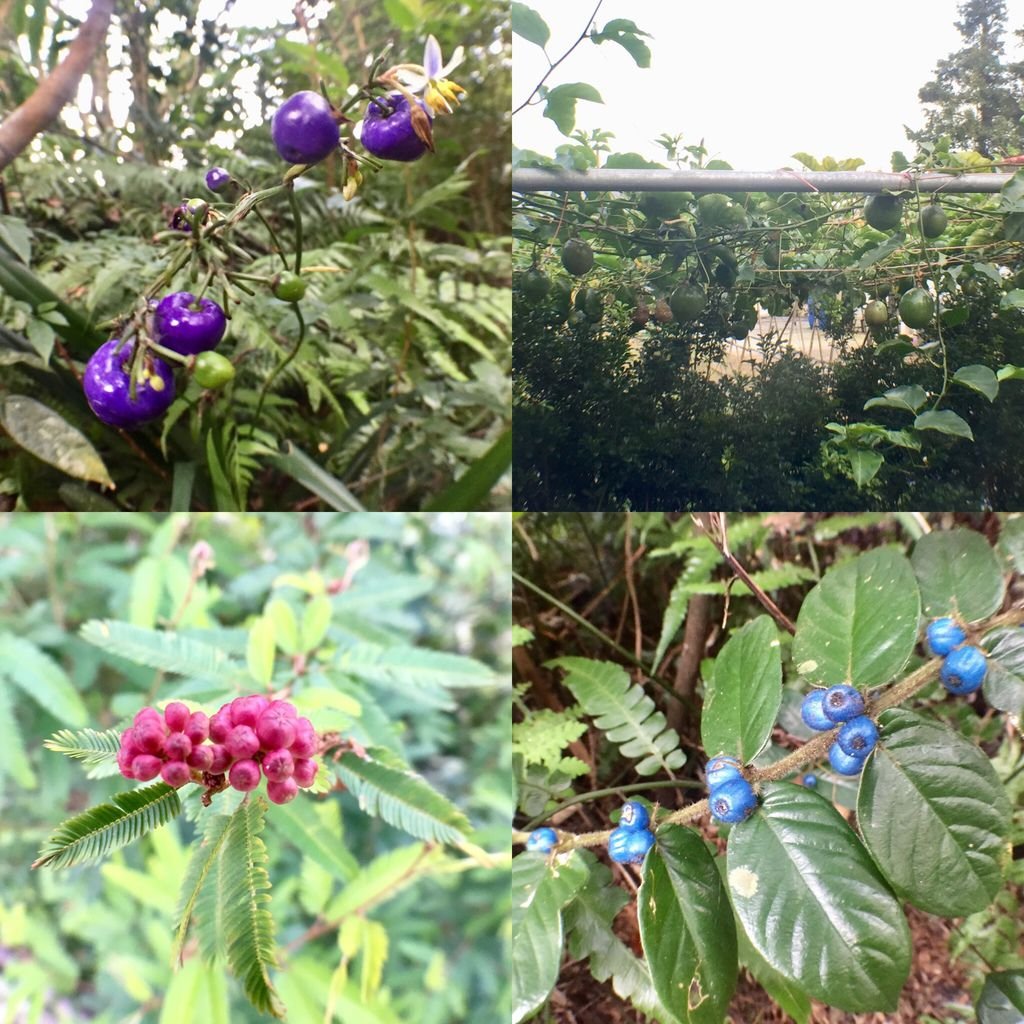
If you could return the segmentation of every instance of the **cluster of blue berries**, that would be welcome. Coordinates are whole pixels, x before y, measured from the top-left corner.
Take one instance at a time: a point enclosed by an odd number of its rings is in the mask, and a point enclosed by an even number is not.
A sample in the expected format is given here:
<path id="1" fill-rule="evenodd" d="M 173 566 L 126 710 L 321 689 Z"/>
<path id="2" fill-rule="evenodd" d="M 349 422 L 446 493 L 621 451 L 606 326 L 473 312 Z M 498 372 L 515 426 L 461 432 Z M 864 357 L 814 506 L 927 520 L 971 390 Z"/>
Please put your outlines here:
<path id="1" fill-rule="evenodd" d="M 542 827 L 531 832 L 526 841 L 526 850 L 532 852 L 537 852 L 546 854 L 551 852 L 559 840 L 556 832 L 553 828 L 547 827 Z"/>
<path id="2" fill-rule="evenodd" d="M 608 842 L 609 855 L 614 862 L 641 864 L 647 853 L 654 844 L 654 836 L 649 827 L 650 816 L 646 806 L 638 801 L 630 801 L 625 802 L 621 813 L 619 824 L 610 834 Z"/>
<path id="3" fill-rule="evenodd" d="M 829 760 L 833 769 L 840 774 L 850 776 L 858 775 L 877 741 L 879 733 L 875 722 L 866 714 L 863 696 L 856 688 L 846 684 L 839 684 L 826 689 L 813 691 L 804 699 L 801 709 L 802 720 L 811 728 L 820 731 L 828 731 L 841 726 L 829 750 Z"/>
<path id="4" fill-rule="evenodd" d="M 966 643 L 966 633 L 959 623 L 947 616 L 932 621 L 926 629 L 926 641 L 929 649 L 935 656 L 944 657 L 940 672 L 940 681 L 951 694 L 962 695 L 973 693 L 981 687 L 987 673 L 987 662 L 985 654 L 980 648 Z"/>
<path id="5" fill-rule="evenodd" d="M 757 797 L 750 783 L 742 776 L 740 764 L 737 759 L 726 755 L 718 755 L 708 762 L 706 768 L 706 778 L 709 789 L 709 806 L 712 816 L 720 822 L 733 824 L 745 820 L 757 806 Z"/>

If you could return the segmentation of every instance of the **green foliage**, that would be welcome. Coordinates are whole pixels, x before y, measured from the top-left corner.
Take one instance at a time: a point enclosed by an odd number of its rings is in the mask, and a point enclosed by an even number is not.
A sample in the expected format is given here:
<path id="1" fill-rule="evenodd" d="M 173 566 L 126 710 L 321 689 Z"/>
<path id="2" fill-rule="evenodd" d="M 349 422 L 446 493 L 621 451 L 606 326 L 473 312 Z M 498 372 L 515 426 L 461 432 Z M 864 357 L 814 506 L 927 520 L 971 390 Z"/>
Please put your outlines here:
<path id="1" fill-rule="evenodd" d="M 117 773 L 116 757 L 120 744 L 120 737 L 117 731 L 112 729 L 101 732 L 91 729 L 78 730 L 80 731 L 60 730 L 42 744 L 45 748 L 82 761 L 84 766 L 89 769 L 87 776 L 91 778 L 103 777 Z"/>
<path id="2" fill-rule="evenodd" d="M 587 773 L 587 766 L 573 756 L 564 756 L 563 750 L 587 731 L 587 725 L 580 721 L 578 711 L 572 707 L 559 712 L 548 709 L 541 709 L 530 713 L 521 721 L 512 724 L 512 751 L 522 757 L 525 765 L 541 765 L 552 773 L 558 772 L 568 777 L 573 777 Z"/>

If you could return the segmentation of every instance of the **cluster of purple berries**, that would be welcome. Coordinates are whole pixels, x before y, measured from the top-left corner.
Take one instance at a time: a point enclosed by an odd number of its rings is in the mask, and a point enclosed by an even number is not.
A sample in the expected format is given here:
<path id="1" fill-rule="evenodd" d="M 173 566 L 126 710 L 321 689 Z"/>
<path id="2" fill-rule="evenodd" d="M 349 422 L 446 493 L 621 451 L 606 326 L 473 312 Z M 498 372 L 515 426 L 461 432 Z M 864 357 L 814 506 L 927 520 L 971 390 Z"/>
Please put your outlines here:
<path id="1" fill-rule="evenodd" d="M 829 762 L 835 771 L 843 775 L 854 776 L 860 773 L 868 756 L 876 745 L 879 735 L 877 725 L 866 713 L 864 698 L 858 690 L 847 684 L 839 684 L 825 689 L 814 690 L 804 698 L 801 710 L 802 719 L 810 728 L 820 731 L 828 731 L 841 726 L 829 750 Z"/>
<path id="2" fill-rule="evenodd" d="M 228 785 L 243 792 L 255 790 L 264 776 L 267 781 L 267 795 L 273 803 L 284 804 L 296 797 L 298 789 L 312 786 L 318 770 L 314 757 L 319 743 L 311 721 L 299 715 L 289 702 L 254 695 L 240 697 L 221 707 L 211 718 L 200 711 L 192 712 L 181 702 L 170 702 L 162 713 L 151 707 L 142 708 L 135 716 L 132 727 L 122 733 L 117 762 L 123 776 L 145 782 L 160 776 L 168 785 L 177 788 L 190 781 L 205 784 L 216 784 L 203 776 L 226 776 Z"/>
<path id="3" fill-rule="evenodd" d="M 966 643 L 966 632 L 957 621 L 949 617 L 942 617 L 932 621 L 926 629 L 926 642 L 929 649 L 935 656 L 944 657 L 940 672 L 940 679 L 945 688 L 954 695 L 965 695 L 977 691 L 983 684 L 987 671 L 987 662 L 985 654 L 980 648 Z"/>
<path id="4" fill-rule="evenodd" d="M 717 755 L 706 764 L 706 779 L 709 790 L 709 808 L 713 817 L 719 822 L 733 824 L 744 820 L 753 812 L 757 805 L 757 797 L 749 781 L 743 776 L 740 763 L 736 758 L 725 755 Z"/>

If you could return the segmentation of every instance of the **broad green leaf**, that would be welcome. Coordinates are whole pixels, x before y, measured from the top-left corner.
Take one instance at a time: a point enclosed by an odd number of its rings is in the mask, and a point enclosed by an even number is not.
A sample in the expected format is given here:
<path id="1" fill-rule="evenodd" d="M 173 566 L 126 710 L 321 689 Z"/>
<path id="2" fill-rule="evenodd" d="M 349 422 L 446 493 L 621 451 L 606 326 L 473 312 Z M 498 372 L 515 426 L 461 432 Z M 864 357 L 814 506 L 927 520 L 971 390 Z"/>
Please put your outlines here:
<path id="1" fill-rule="evenodd" d="M 830 803 L 816 793 L 788 782 L 765 785 L 760 810 L 731 830 L 727 855 L 727 877 L 733 905 L 748 938 L 770 966 L 822 1002 L 852 1013 L 894 1010 L 911 964 L 911 938 L 902 910 L 855 833 Z"/>
<path id="2" fill-rule="evenodd" d="M 319 595 L 311 598 L 306 604 L 302 614 L 301 631 L 301 649 L 306 652 L 312 651 L 322 643 L 329 627 L 333 611 L 330 599 L 325 595 Z"/>
<path id="3" fill-rule="evenodd" d="M 70 424 L 58 413 L 32 398 L 20 395 L 8 395 L 0 404 L 0 423 L 15 443 L 44 462 L 75 478 L 99 484 L 104 487 L 114 486 L 100 455 L 82 433 Z"/>
<path id="4" fill-rule="evenodd" d="M 540 15 L 526 4 L 514 1 L 511 6 L 511 26 L 514 33 L 542 48 L 546 45 L 550 36 L 550 31 L 548 25 Z"/>
<path id="5" fill-rule="evenodd" d="M 1002 572 L 996 554 L 982 535 L 973 530 L 957 529 L 948 531 L 935 531 L 921 538 L 914 547 L 911 560 L 921 593 L 923 613 L 926 619 L 953 614 L 968 622 L 980 620 L 994 613 L 1001 606 L 1004 590 Z"/>
<path id="6" fill-rule="evenodd" d="M 973 364 L 958 369 L 953 376 L 954 381 L 982 394 L 991 402 L 997 397 L 999 384 L 996 375 L 988 366 Z"/>
<path id="7" fill-rule="evenodd" d="M 858 687 L 875 686 L 889 681 L 907 664 L 916 643 L 920 608 L 919 592 L 910 564 L 899 551 L 888 547 L 866 552 L 855 558 L 829 569 L 820 583 L 809 592 L 800 610 L 793 647 L 793 658 L 798 672 L 810 682 L 826 685 L 846 682 Z"/>
<path id="8" fill-rule="evenodd" d="M 779 1006 L 787 1014 L 798 1024 L 810 1024 L 812 1008 L 811 1000 L 801 987 L 772 968 L 751 943 L 742 928 L 737 930 L 739 961 L 749 972 Z"/>
<path id="9" fill-rule="evenodd" d="M 983 645 L 990 653 L 983 689 L 986 701 L 993 707 L 1024 718 L 1024 628 L 1008 628 L 995 631 L 984 638 Z"/>
<path id="10" fill-rule="evenodd" d="M 284 654 L 290 657 L 300 652 L 298 624 L 295 614 L 291 606 L 281 598 L 274 598 L 267 603 L 264 609 L 264 616 L 273 622 L 275 642 Z"/>
<path id="11" fill-rule="evenodd" d="M 255 620 L 249 627 L 247 645 L 247 668 L 252 679 L 263 686 L 267 686 L 273 678 L 273 673 L 276 648 L 274 622 L 267 615 Z"/>
<path id="12" fill-rule="evenodd" d="M 988 975 L 976 1007 L 978 1024 L 1020 1024 L 1024 1019 L 1024 970 L 994 972 Z"/>
<path id="13" fill-rule="evenodd" d="M 623 47 L 633 58 L 638 67 L 645 68 L 651 67 L 651 53 L 649 48 L 640 37 L 645 36 L 649 38 L 649 34 L 640 30 L 633 21 L 626 19 L 614 19 L 606 24 L 599 32 L 591 33 L 591 39 L 594 43 L 599 44 L 605 41 L 612 41 Z"/>
<path id="14" fill-rule="evenodd" d="M 18 687 L 46 712 L 61 721 L 75 727 L 83 727 L 89 718 L 85 705 L 61 666 L 29 640 L 6 633 L 0 633 L 0 675 Z"/>
<path id="15" fill-rule="evenodd" d="M 562 910 L 588 879 L 587 865 L 577 851 L 565 855 L 556 855 L 552 860 L 537 854 L 521 854 L 512 860 L 512 952 L 513 1024 L 525 1019 L 544 1002 L 556 981 L 562 956 L 563 936 Z"/>
<path id="16" fill-rule="evenodd" d="M 751 762 L 770 736 L 781 703 L 782 679 L 780 644 L 776 627 L 769 616 L 761 615 L 733 633 L 716 658 L 713 674 L 707 684 L 701 723 L 702 744 L 709 757 L 723 752 L 736 757 L 743 763 Z"/>
<path id="17" fill-rule="evenodd" d="M 987 907 L 1002 884 L 1001 858 L 1005 855 L 1004 842 L 1009 826 L 1010 804 L 989 761 L 976 746 L 942 725 L 905 709 L 890 709 L 881 716 L 881 738 L 863 773 L 857 804 L 858 823 L 867 848 L 898 896 L 927 912 L 946 917 L 966 916 Z"/>
<path id="18" fill-rule="evenodd" d="M 1004 364 L 996 373 L 997 380 L 1001 382 L 1005 380 L 1024 380 L 1024 367 L 1018 366 L 1011 364 Z"/>
<path id="19" fill-rule="evenodd" d="M 594 718 L 596 727 L 603 732 L 609 741 L 618 745 L 623 756 L 640 760 L 633 767 L 639 775 L 650 775 L 660 771 L 669 772 L 685 763 L 685 756 L 679 746 L 679 737 L 667 725 L 665 717 L 641 687 L 632 685 L 625 670 L 616 664 L 583 658 L 567 657 L 550 661 L 547 666 L 564 668 L 568 674 L 564 681 L 586 713 Z"/>
<path id="20" fill-rule="evenodd" d="M 462 811 L 436 790 L 423 778 L 401 763 L 396 756 L 383 748 L 368 748 L 366 759 L 351 753 L 343 754 L 336 766 L 337 772 L 359 802 L 361 809 L 366 813 L 379 816 L 389 823 L 418 838 L 440 842 L 458 844 L 470 830 L 469 823 Z"/>
<path id="21" fill-rule="evenodd" d="M 858 488 L 862 488 L 875 477 L 885 460 L 882 454 L 874 451 L 856 447 L 848 452 L 851 469 L 852 478 Z"/>
<path id="22" fill-rule="evenodd" d="M 161 782 L 139 789 L 114 795 L 109 803 L 99 805 L 69 819 L 56 829 L 32 866 L 68 867 L 81 863 L 98 860 L 164 824 L 182 811 L 176 790 Z"/>
<path id="23" fill-rule="evenodd" d="M 578 99 L 599 103 L 604 103 L 599 92 L 587 83 L 567 83 L 556 87 L 547 92 L 545 109 L 543 116 L 554 121 L 559 131 L 564 135 L 570 135 L 575 125 L 576 103 Z"/>
<path id="24" fill-rule="evenodd" d="M 150 629 L 155 625 L 162 595 L 164 582 L 163 559 L 144 555 L 133 568 L 129 604 L 129 619 L 132 625 Z"/>
<path id="25" fill-rule="evenodd" d="M 116 756 L 120 746 L 120 734 L 114 729 L 99 732 L 89 728 L 78 731 L 61 730 L 42 743 L 45 748 L 82 761 L 87 770 L 87 778 L 99 778 L 118 774 L 119 770 L 116 761 Z"/>
<path id="26" fill-rule="evenodd" d="M 970 427 L 962 417 L 950 410 L 930 410 L 916 417 L 914 427 L 919 430 L 934 430 L 938 432 L 967 439 L 973 441 L 973 434 Z"/>
<path id="27" fill-rule="evenodd" d="M 642 941 L 657 994 L 673 1014 L 694 1024 L 718 1024 L 723 1020 L 737 981 L 737 944 L 733 917 L 726 890 L 712 856 L 700 834 L 688 828 L 669 827 L 659 832 L 656 845 L 645 861 L 642 884 L 636 899 Z"/>
<path id="28" fill-rule="evenodd" d="M 11 703 L 12 688 L 0 683 L 0 761 L 0 796 L 3 792 L 3 784 L 5 777 L 10 777 L 20 788 L 33 789 L 39 784 L 29 761 L 20 732 L 15 720 Z"/>

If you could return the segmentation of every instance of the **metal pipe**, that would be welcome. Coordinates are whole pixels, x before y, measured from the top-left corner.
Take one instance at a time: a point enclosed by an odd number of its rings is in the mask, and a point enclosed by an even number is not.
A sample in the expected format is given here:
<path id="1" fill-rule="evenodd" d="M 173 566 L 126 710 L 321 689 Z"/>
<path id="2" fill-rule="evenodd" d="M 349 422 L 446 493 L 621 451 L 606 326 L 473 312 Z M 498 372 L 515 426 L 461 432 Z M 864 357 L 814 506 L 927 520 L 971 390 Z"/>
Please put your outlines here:
<path id="1" fill-rule="evenodd" d="M 926 173 L 921 174 L 874 172 L 765 171 L 636 169 L 602 169 L 580 172 L 554 168 L 520 168 L 512 171 L 513 192 L 576 191 L 600 192 L 609 191 L 782 192 L 835 192 L 876 193 L 917 189 L 926 193 L 996 193 L 1012 178 L 1010 173 L 969 173 L 961 175 Z"/>

